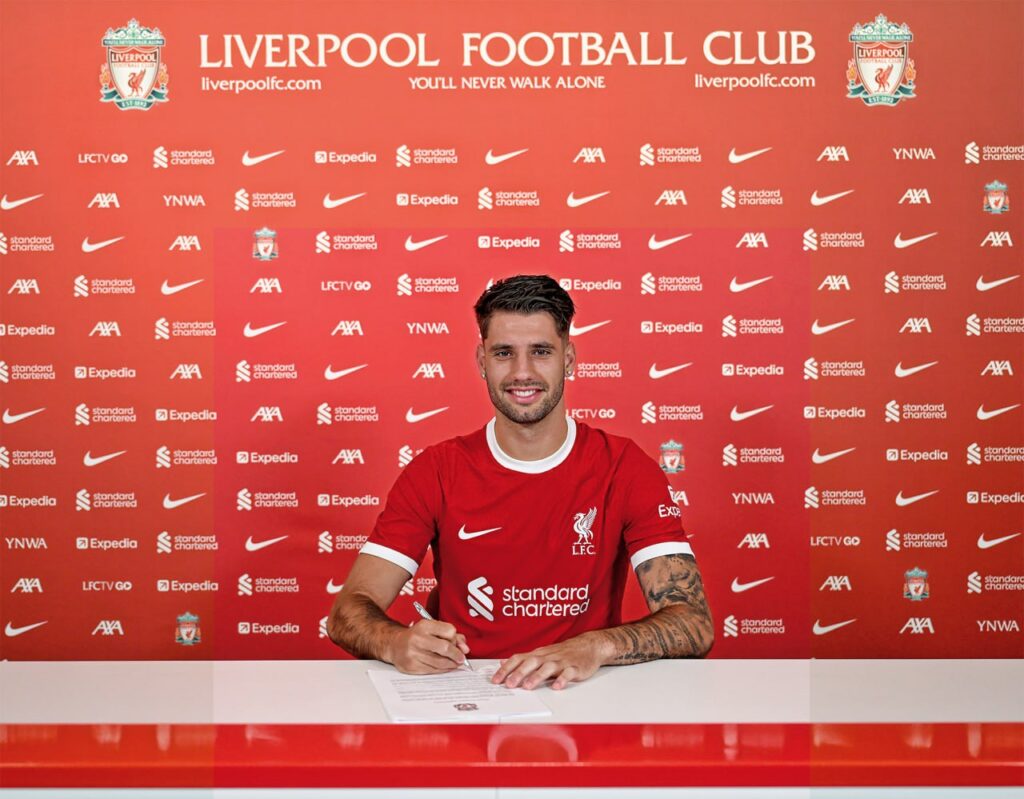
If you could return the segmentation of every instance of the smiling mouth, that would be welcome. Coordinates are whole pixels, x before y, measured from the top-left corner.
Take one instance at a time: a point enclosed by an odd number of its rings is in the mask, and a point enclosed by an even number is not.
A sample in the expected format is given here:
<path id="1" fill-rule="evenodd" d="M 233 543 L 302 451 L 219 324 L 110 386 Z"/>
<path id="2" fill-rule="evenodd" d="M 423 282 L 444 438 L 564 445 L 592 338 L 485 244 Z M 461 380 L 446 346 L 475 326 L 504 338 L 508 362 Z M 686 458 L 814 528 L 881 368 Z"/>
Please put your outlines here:
<path id="1" fill-rule="evenodd" d="M 519 404 L 528 404 L 532 402 L 540 396 L 543 390 L 539 387 L 535 386 L 529 387 L 514 387 L 506 389 L 506 393 L 510 395 L 515 402 Z"/>

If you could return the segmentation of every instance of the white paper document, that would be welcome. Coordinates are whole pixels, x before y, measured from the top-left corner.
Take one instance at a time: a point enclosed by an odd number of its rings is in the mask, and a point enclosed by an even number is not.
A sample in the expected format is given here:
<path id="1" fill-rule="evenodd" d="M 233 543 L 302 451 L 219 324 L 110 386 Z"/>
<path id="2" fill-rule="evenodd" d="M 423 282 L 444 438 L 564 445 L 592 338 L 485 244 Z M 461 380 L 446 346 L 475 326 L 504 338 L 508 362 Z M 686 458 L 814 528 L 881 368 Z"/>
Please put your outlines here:
<path id="1" fill-rule="evenodd" d="M 482 666 L 476 671 L 461 668 L 444 674 L 426 675 L 406 675 L 393 670 L 371 670 L 368 674 L 390 718 L 395 722 L 431 722 L 492 721 L 514 717 L 548 716 L 552 713 L 535 692 L 492 684 L 491 679 L 497 666 Z"/>

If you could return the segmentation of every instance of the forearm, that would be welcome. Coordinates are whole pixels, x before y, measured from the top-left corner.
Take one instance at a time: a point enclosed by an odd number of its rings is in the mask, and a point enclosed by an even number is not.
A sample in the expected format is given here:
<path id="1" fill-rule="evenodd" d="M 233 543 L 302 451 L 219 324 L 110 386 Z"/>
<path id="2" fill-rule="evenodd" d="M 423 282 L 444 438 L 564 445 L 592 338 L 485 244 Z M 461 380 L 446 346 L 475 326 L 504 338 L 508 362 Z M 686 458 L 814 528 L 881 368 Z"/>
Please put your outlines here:
<path id="1" fill-rule="evenodd" d="M 669 605 L 636 622 L 589 633 L 600 648 L 603 664 L 608 665 L 624 665 L 665 658 L 704 657 L 713 645 L 713 632 L 708 615 L 684 605 Z"/>
<path id="2" fill-rule="evenodd" d="M 393 659 L 391 655 L 391 644 L 395 636 L 405 628 L 393 620 L 368 596 L 358 593 L 341 596 L 332 611 L 328 626 L 331 640 L 354 656 L 361 658 L 369 658 L 391 663 Z"/>

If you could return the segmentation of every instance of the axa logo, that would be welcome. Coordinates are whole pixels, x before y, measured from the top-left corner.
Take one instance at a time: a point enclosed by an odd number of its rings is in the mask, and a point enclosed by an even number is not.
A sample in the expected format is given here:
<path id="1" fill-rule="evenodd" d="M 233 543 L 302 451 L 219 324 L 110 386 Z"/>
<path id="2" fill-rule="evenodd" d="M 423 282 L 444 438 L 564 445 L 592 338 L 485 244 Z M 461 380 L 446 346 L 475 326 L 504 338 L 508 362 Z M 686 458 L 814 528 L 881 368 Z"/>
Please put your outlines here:
<path id="1" fill-rule="evenodd" d="M 176 250 L 181 251 L 202 251 L 199 235 L 189 234 L 187 235 L 178 235 L 169 247 L 167 251 L 172 251 Z"/>
<path id="2" fill-rule="evenodd" d="M 118 321 L 98 321 L 94 326 L 89 334 L 89 337 L 95 336 L 106 337 L 119 337 L 122 335 Z"/>
<path id="3" fill-rule="evenodd" d="M 981 242 L 979 246 L 984 247 L 988 246 L 993 247 L 1001 247 L 1005 246 L 1010 247 L 1014 247 L 1011 235 L 1009 231 L 990 231 Z"/>
<path id="4" fill-rule="evenodd" d="M 844 161 L 848 162 L 850 159 L 848 153 L 847 147 L 843 145 L 828 145 L 822 151 L 816 160 L 817 161 L 835 162 Z"/>
<path id="5" fill-rule="evenodd" d="M 768 248 L 769 246 L 765 232 L 756 231 L 758 232 L 745 232 L 738 241 L 734 248 Z"/>
<path id="6" fill-rule="evenodd" d="M 197 379 L 202 379 L 202 375 L 199 364 L 195 363 L 179 363 L 172 372 L 169 379 L 180 379 L 184 380 Z"/>
<path id="7" fill-rule="evenodd" d="M 830 274 L 826 276 L 818 287 L 817 291 L 827 290 L 832 291 L 851 290 L 850 283 L 847 274 Z"/>
<path id="8" fill-rule="evenodd" d="M 467 600 L 470 616 L 482 618 L 488 621 L 494 621 L 494 602 L 492 598 L 494 591 L 493 586 L 489 585 L 486 577 L 481 576 L 470 581 L 467 585 Z"/>
<path id="9" fill-rule="evenodd" d="M 852 591 L 852 587 L 850 579 L 848 575 L 828 575 L 819 588 L 819 591 L 829 590 L 830 591 Z"/>
<path id="10" fill-rule="evenodd" d="M 770 548 L 770 542 L 767 533 L 761 532 L 753 532 L 744 535 L 737 546 L 737 548 L 746 548 L 751 549 Z"/>
<path id="11" fill-rule="evenodd" d="M 346 336 L 363 336 L 364 332 L 360 320 L 339 320 L 331 334 L 333 336 L 337 335 Z"/>
<path id="12" fill-rule="evenodd" d="M 9 593 L 42 593 L 43 591 L 40 578 L 36 577 L 23 577 L 16 580 Z"/>
<path id="13" fill-rule="evenodd" d="M 276 422 L 284 422 L 283 415 L 280 406 L 260 406 L 252 416 L 250 422 L 259 422 L 263 423 Z"/>
<path id="14" fill-rule="evenodd" d="M 122 623 L 120 619 L 103 619 L 98 622 L 90 635 L 97 636 L 95 635 L 112 636 L 117 635 L 121 636 L 125 635 Z"/>
<path id="15" fill-rule="evenodd" d="M 897 204 L 932 204 L 928 188 L 908 188 Z"/>
<path id="16" fill-rule="evenodd" d="M 912 634 L 934 634 L 935 632 L 931 617 L 909 617 L 900 631 L 901 635 L 909 631 Z"/>
<path id="17" fill-rule="evenodd" d="M 667 189 L 662 191 L 658 198 L 654 204 L 658 206 L 664 205 L 669 206 L 688 205 L 684 190 L 680 189 Z"/>
<path id="18" fill-rule="evenodd" d="M 928 333 L 933 333 L 928 317 L 908 317 L 902 327 L 900 328 L 899 333 L 903 333 L 908 332 L 913 334 Z"/>
<path id="19" fill-rule="evenodd" d="M 981 372 L 981 376 L 1013 376 L 1014 372 L 1010 360 L 990 360 Z"/>
<path id="20" fill-rule="evenodd" d="M 119 198 L 116 192 L 101 192 L 95 194 L 91 201 L 88 203 L 87 208 L 97 208 L 101 209 L 120 208 Z"/>
<path id="21" fill-rule="evenodd" d="M 34 278 L 20 278 L 14 280 L 7 293 L 8 295 L 16 293 L 19 294 L 40 294 L 40 290 L 38 280 Z"/>
<path id="22" fill-rule="evenodd" d="M 29 166 L 39 166 L 39 162 L 35 150 L 30 149 L 26 150 L 15 150 L 6 162 L 6 166 L 16 166 L 20 167 Z"/>
<path id="23" fill-rule="evenodd" d="M 332 465 L 338 464 L 339 462 L 343 465 L 347 465 L 366 464 L 361 449 L 355 449 L 340 449 L 332 461 Z"/>
<path id="24" fill-rule="evenodd" d="M 573 160 L 573 163 L 582 162 L 586 164 L 606 163 L 606 159 L 602 147 L 582 147 Z"/>
<path id="25" fill-rule="evenodd" d="M 593 545 L 594 534 L 592 528 L 596 519 L 597 509 L 595 505 L 585 512 L 579 512 L 574 515 L 573 530 L 578 537 L 572 546 L 572 555 L 595 555 L 596 551 Z"/>
<path id="26" fill-rule="evenodd" d="M 444 379 L 445 375 L 443 367 L 441 363 L 431 362 L 433 363 L 424 362 L 419 365 L 412 375 L 413 379 L 419 378 L 430 379 L 439 378 Z"/>
<path id="27" fill-rule="evenodd" d="M 282 285 L 279 278 L 275 277 L 263 277 L 257 279 L 248 293 L 260 293 L 264 294 L 275 293 L 283 293 Z"/>

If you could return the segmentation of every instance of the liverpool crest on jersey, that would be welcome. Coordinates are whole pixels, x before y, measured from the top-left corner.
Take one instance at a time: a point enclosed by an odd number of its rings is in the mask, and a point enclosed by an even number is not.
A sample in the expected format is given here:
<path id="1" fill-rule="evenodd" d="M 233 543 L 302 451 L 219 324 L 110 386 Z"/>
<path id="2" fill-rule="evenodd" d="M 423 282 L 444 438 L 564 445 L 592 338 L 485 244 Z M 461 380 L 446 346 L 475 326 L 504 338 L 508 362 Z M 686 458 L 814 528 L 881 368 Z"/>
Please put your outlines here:
<path id="1" fill-rule="evenodd" d="M 853 43 L 853 58 L 849 60 L 847 69 L 848 97 L 861 99 L 867 105 L 895 105 L 902 100 L 914 97 L 916 73 L 913 60 L 909 59 L 909 45 L 914 38 L 906 23 L 900 24 L 893 23 L 880 13 L 873 22 L 855 25 L 848 39 Z"/>
<path id="2" fill-rule="evenodd" d="M 133 17 L 126 26 L 115 29 L 108 29 L 101 42 L 106 49 L 107 60 L 101 67 L 100 79 L 101 89 L 101 102 L 112 102 L 121 110 L 137 109 L 146 111 L 155 103 L 168 101 L 168 78 L 166 65 L 162 62 L 161 53 L 165 40 L 159 29 L 141 26 Z"/>
<path id="3" fill-rule="evenodd" d="M 579 512 L 574 515 L 573 529 L 577 537 L 572 549 L 573 555 L 595 555 L 596 551 L 593 545 L 593 535 L 592 527 L 596 519 L 597 507 L 592 507 L 586 512 Z"/>

